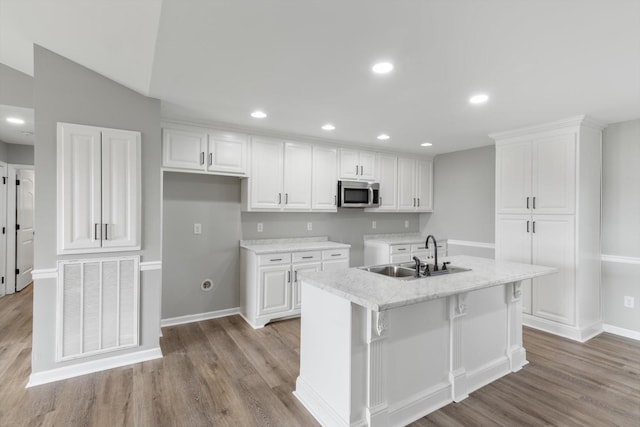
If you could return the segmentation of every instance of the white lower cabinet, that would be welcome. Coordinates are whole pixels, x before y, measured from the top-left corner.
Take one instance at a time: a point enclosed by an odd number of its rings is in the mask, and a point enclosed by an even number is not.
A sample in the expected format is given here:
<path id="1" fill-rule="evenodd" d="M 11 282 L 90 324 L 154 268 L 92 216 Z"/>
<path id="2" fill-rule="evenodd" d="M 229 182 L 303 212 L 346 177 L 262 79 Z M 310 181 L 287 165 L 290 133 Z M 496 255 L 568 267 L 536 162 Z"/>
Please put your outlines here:
<path id="1" fill-rule="evenodd" d="M 349 249 L 342 248 L 333 250 L 288 252 L 259 255 L 253 251 L 243 248 L 241 252 L 241 312 L 246 321 L 254 328 L 261 328 L 274 319 L 286 318 L 299 315 L 301 306 L 300 275 L 304 273 L 328 270 L 335 270 L 349 267 Z"/>
<path id="2" fill-rule="evenodd" d="M 414 239 L 408 238 L 406 243 L 389 243 L 378 240 L 365 241 L 364 250 L 364 259 L 365 265 L 378 265 L 390 263 L 394 264 L 398 263 L 413 262 L 413 256 L 418 257 L 422 263 L 434 263 L 434 253 L 431 241 L 429 248 L 426 248 L 424 242 L 416 243 Z M 438 243 L 438 255 L 440 258 L 447 256 L 445 243 Z"/>

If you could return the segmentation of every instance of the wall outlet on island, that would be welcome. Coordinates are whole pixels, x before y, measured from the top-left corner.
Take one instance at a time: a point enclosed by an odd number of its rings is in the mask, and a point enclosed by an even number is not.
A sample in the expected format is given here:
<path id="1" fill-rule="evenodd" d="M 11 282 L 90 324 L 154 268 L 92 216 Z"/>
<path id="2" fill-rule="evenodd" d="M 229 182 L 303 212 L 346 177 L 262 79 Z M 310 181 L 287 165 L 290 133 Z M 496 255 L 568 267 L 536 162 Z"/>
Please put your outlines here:
<path id="1" fill-rule="evenodd" d="M 312 231 L 312 222 L 308 222 L 307 225 L 307 231 Z"/>
<path id="2" fill-rule="evenodd" d="M 624 307 L 629 308 L 634 308 L 635 304 L 635 300 L 633 296 L 625 296 L 624 299 Z"/>
<path id="3" fill-rule="evenodd" d="M 404 224 L 405 228 L 409 228 L 409 221 L 407 220 L 406 219 Z"/>
<path id="4" fill-rule="evenodd" d="M 257 223 L 257 232 L 259 233 L 263 232 L 263 223 Z"/>
<path id="5" fill-rule="evenodd" d="M 377 226 L 376 221 L 372 221 L 372 229 L 376 229 Z"/>

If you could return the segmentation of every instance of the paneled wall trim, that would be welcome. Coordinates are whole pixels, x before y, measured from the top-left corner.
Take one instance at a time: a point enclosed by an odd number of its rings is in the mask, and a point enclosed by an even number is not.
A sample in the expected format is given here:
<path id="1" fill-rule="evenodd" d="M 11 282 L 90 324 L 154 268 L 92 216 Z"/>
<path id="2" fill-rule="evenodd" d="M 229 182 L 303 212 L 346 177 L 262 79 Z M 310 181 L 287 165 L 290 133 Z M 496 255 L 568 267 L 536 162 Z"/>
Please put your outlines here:
<path id="1" fill-rule="evenodd" d="M 614 255 L 602 254 L 601 257 L 601 261 L 604 262 L 622 263 L 629 264 L 633 264 L 640 265 L 640 258 L 638 257 L 631 257 Z"/>
<path id="2" fill-rule="evenodd" d="M 54 279 L 58 277 L 58 268 L 43 269 L 33 270 L 32 275 L 33 280 L 50 279 Z M 140 262 L 140 271 L 162 270 L 162 261 L 148 261 L 146 262 Z"/>

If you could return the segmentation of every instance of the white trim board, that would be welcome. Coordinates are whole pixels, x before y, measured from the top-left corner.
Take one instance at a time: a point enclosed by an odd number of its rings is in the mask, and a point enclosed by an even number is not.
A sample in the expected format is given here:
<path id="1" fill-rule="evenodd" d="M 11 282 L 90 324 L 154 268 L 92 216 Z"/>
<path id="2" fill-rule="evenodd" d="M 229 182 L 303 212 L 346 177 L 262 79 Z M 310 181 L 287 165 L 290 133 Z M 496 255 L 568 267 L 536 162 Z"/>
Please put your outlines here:
<path id="1" fill-rule="evenodd" d="M 58 269 L 55 266 L 54 268 L 42 269 L 33 270 L 32 274 L 33 280 L 48 279 L 57 278 Z M 162 270 L 162 261 L 148 261 L 146 262 L 140 262 L 140 271 L 147 271 Z M 64 259 L 59 261 L 65 261 Z M 92 259 L 91 257 L 87 259 Z"/>
<path id="2" fill-rule="evenodd" d="M 601 261 L 604 262 L 625 263 L 626 264 L 636 264 L 640 265 L 640 258 L 636 257 L 632 257 L 622 256 L 615 255 L 601 254 Z"/>
<path id="3" fill-rule="evenodd" d="M 140 262 L 140 271 L 144 271 L 161 270 L 162 268 L 162 261 L 146 261 L 144 262 Z"/>
<path id="4" fill-rule="evenodd" d="M 29 378 L 26 388 L 75 377 L 128 365 L 156 359 L 163 357 L 160 347 L 126 354 L 62 367 L 40 372 L 32 373 Z"/>
<path id="5" fill-rule="evenodd" d="M 187 315 L 164 319 L 161 320 L 161 327 L 165 327 L 201 321 L 230 316 L 236 314 L 240 314 L 240 307 L 236 307 L 234 308 L 226 309 L 202 313 Z"/>
<path id="6" fill-rule="evenodd" d="M 495 249 L 495 243 L 490 243 L 470 241 L 456 240 L 448 239 L 447 242 L 448 245 L 464 246 L 491 249 Z"/>
<path id="7" fill-rule="evenodd" d="M 640 332 L 611 325 L 605 324 L 603 326 L 603 331 L 609 333 L 620 336 L 640 341 Z"/>

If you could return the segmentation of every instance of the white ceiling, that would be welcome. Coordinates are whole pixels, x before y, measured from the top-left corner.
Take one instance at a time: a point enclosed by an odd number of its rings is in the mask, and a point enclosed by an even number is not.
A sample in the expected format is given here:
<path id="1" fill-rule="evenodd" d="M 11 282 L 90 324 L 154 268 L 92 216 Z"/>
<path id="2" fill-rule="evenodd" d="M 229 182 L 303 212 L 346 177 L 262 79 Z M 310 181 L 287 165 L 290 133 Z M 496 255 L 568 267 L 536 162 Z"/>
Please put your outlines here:
<path id="1" fill-rule="evenodd" d="M 167 116 L 354 143 L 401 150 L 435 154 L 491 144 L 486 134 L 586 113 L 606 124 L 640 117 L 640 0 L 400 0 L 329 0 L 319 1 L 269 0 L 114 0 L 72 1 L 0 0 L 0 62 L 29 73 L 34 69 L 30 44 L 35 42 L 145 94 L 161 99 Z M 395 70 L 387 76 L 372 75 L 369 67 L 382 58 L 394 62 Z M 486 105 L 472 106 L 467 101 L 470 95 L 484 91 L 492 97 Z M 267 119 L 255 120 L 248 114 L 258 108 L 268 113 Z M 328 133 L 319 127 L 330 121 L 338 129 Z M 392 137 L 384 143 L 375 139 L 382 131 Z M 424 140 L 435 144 L 430 148 L 418 147 Z"/>
<path id="2" fill-rule="evenodd" d="M 33 109 L 6 105 L 0 105 L 0 141 L 13 144 L 17 144 L 34 145 L 34 113 Z M 24 124 L 13 124 L 6 121 L 7 116 L 24 120 Z"/>

